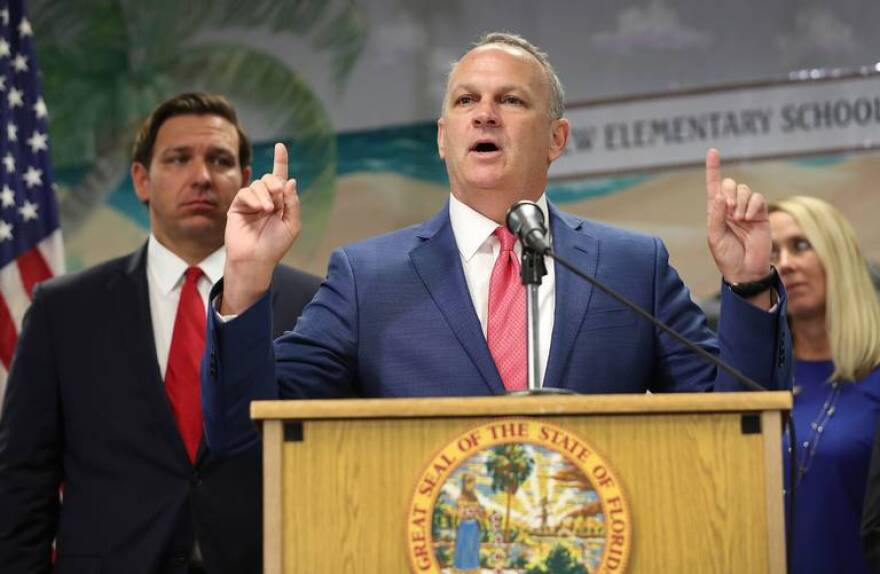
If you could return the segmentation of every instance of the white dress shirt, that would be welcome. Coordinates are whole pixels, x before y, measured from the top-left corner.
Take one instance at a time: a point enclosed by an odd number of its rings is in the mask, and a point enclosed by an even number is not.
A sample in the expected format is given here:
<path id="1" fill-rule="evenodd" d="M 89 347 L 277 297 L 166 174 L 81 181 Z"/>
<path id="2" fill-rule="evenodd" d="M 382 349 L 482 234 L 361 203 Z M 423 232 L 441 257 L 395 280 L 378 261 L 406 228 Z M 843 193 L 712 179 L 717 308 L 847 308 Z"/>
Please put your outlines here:
<path id="1" fill-rule="evenodd" d="M 500 243 L 493 233 L 499 224 L 479 213 L 463 203 L 450 194 L 449 212 L 452 229 L 458 248 L 464 272 L 471 298 L 485 338 L 487 330 L 489 287 L 493 267 L 500 251 Z M 546 370 L 554 322 L 555 300 L 555 273 L 553 261 L 545 256 L 546 273 L 538 290 L 538 298 L 540 318 L 539 325 L 539 364 L 540 381 L 543 381 Z M 544 214 L 545 222 L 549 222 L 549 218 L 546 198 L 543 194 L 536 202 Z M 518 240 L 514 247 L 515 254 L 520 257 L 522 249 Z M 550 232 L 548 224 L 548 236 Z"/>
<path id="2" fill-rule="evenodd" d="M 185 272 L 188 267 L 187 263 L 160 243 L 152 233 L 148 241 L 146 266 L 150 308 L 155 346 L 161 375 L 164 380 L 176 314 Z M 204 272 L 198 283 L 198 289 L 207 312 L 207 299 L 211 288 L 222 276 L 225 263 L 225 247 L 221 247 L 197 265 Z"/>

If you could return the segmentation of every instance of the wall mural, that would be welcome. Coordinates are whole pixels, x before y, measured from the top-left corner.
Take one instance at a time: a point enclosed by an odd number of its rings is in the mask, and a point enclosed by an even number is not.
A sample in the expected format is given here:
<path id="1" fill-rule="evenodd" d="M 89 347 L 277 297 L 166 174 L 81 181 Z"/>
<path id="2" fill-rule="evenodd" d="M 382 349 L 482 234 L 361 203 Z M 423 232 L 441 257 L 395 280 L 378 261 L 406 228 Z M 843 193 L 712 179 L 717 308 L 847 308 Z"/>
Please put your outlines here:
<path id="1" fill-rule="evenodd" d="M 256 176 L 270 169 L 273 140 L 288 141 L 303 201 L 303 234 L 285 261 L 323 275 L 330 252 L 340 245 L 424 220 L 443 205 L 448 194 L 445 170 L 436 153 L 436 128 L 433 121 L 404 121 L 389 127 L 339 131 L 327 110 L 338 101 L 317 95 L 308 79 L 291 65 L 275 47 L 281 38 L 310 57 L 326 58 L 326 76 L 337 94 L 351 95 L 362 88 L 351 83 L 355 68 L 365 53 L 371 28 L 367 8 L 353 1 L 168 1 L 32 0 L 30 7 L 51 121 L 51 135 L 69 269 L 75 270 L 129 251 L 144 242 L 148 222 L 146 209 L 136 201 L 128 176 L 130 140 L 138 121 L 161 99 L 189 88 L 223 92 L 244 112 L 246 130 L 259 123 L 253 166 Z M 713 295 L 720 283 L 705 244 L 703 173 L 698 157 L 690 166 L 552 181 L 548 196 L 562 208 L 584 216 L 657 235 L 666 240 L 673 262 L 699 298 Z M 872 224 L 879 210 L 873 188 L 880 179 L 880 156 L 871 151 L 832 151 L 803 157 L 729 164 L 725 174 L 748 182 L 771 199 L 795 193 L 815 195 L 834 202 L 855 225 L 869 257 L 880 260 L 880 228 Z M 254 25 L 272 38 L 263 45 L 245 32 Z"/>
<path id="2" fill-rule="evenodd" d="M 30 10 L 39 39 L 37 47 L 44 80 L 44 94 L 49 107 L 53 159 L 60 186 L 59 200 L 72 270 L 128 249 L 125 239 L 144 218 L 129 206 L 130 200 L 117 192 L 129 169 L 132 135 L 144 116 L 161 100 L 185 90 L 205 90 L 225 94 L 233 101 L 259 111 L 273 124 L 274 133 L 297 149 L 296 164 L 303 200 L 309 211 L 300 248 L 309 252 L 319 236 L 333 198 L 337 159 L 336 136 L 323 105 L 297 71 L 286 66 L 274 53 L 247 45 L 242 34 L 208 34 L 229 27 L 260 26 L 265 33 L 308 35 L 311 51 L 329 54 L 333 77 L 341 89 L 359 55 L 366 33 L 359 8 L 349 1 L 306 0 L 295 2 L 181 1 L 32 0 Z M 85 227 L 100 229 L 101 245 L 92 245 L 81 234 L 93 231 Z M 137 228 L 138 244 L 144 234 Z M 109 207 L 113 214 L 100 214 Z"/>

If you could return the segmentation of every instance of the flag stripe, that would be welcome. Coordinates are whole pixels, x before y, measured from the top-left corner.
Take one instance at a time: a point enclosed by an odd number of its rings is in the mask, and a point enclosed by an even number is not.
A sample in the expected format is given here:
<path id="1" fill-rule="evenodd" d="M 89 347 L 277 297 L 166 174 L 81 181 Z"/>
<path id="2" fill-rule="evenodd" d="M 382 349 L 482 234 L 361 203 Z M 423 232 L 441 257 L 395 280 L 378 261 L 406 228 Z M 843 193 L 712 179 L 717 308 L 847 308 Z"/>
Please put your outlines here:
<path id="1" fill-rule="evenodd" d="M 12 358 L 17 340 L 17 332 L 8 307 L 2 293 L 0 293 L 0 360 L 8 373 L 12 360 Z"/>
<path id="2" fill-rule="evenodd" d="M 61 228 L 54 231 L 51 235 L 38 243 L 38 248 L 43 257 L 48 264 L 53 276 L 62 275 L 66 270 L 64 255 L 63 242 Z"/>
<path id="3" fill-rule="evenodd" d="M 13 325 L 17 332 L 21 330 L 23 319 L 31 300 L 25 288 L 17 265 L 14 261 L 0 270 L 0 290 L 5 298 L 5 302 L 10 314 Z"/>
<path id="4" fill-rule="evenodd" d="M 35 247 L 19 256 L 16 262 L 20 273 L 25 290 L 30 298 L 33 290 L 37 283 L 52 277 L 52 273 L 46 261 L 43 257 L 36 245 Z"/>

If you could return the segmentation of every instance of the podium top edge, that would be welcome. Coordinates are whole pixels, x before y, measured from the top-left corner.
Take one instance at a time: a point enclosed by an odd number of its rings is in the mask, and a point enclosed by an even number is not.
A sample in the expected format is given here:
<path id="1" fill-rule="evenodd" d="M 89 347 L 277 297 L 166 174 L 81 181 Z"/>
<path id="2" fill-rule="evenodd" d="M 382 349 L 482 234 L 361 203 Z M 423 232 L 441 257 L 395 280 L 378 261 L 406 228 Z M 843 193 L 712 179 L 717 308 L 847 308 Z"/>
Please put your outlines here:
<path id="1" fill-rule="evenodd" d="M 791 410 L 793 396 L 787 391 L 768 392 L 667 393 L 655 394 L 588 395 L 456 397 L 373 399 L 293 400 L 255 401 L 251 403 L 251 418 L 255 420 L 277 419 L 297 420 L 383 418 L 480 417 L 493 416 L 606 414 L 639 414 L 780 411 Z"/>

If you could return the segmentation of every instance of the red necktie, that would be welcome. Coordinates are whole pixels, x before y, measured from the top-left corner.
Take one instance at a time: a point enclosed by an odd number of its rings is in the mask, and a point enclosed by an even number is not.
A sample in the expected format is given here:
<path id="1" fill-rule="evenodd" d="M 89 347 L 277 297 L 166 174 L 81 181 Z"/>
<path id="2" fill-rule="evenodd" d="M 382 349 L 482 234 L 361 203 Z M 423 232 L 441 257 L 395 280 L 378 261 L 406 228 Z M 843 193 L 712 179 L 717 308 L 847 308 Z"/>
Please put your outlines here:
<path id="1" fill-rule="evenodd" d="M 527 378 L 527 334 L 525 290 L 520 277 L 520 263 L 513 249 L 516 239 L 505 227 L 499 227 L 493 232 L 501 244 L 501 249 L 492 272 L 489 290 L 487 337 L 488 346 L 505 387 L 509 391 L 525 390 Z"/>
<path id="2" fill-rule="evenodd" d="M 201 359 L 205 344 L 206 310 L 196 286 L 203 272 L 197 267 L 190 267 L 186 270 L 175 320 L 165 377 L 165 386 L 176 421 L 190 459 L 194 463 L 202 433 L 202 415 L 200 401 L 199 371 Z"/>

